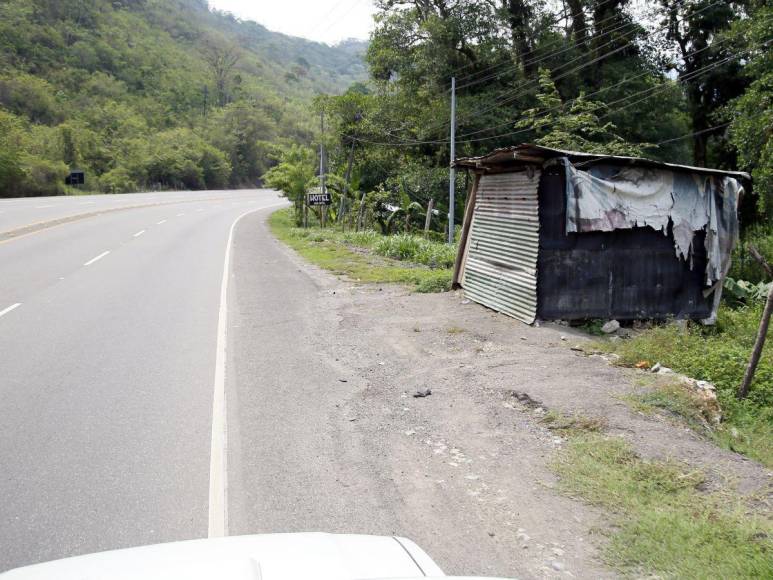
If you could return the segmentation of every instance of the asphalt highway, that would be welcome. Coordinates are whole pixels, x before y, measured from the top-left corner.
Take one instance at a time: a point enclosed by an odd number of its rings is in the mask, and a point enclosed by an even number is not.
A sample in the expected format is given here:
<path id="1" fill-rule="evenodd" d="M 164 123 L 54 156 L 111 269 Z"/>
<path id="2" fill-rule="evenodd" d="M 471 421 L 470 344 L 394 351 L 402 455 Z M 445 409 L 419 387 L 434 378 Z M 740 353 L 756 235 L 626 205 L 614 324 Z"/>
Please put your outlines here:
<path id="1" fill-rule="evenodd" d="M 247 190 L 224 192 L 180 192 L 127 195 L 0 200 L 0 234 L 23 230 L 20 236 L 0 238 L 0 499 L 0 570 L 95 551 L 212 535 L 212 506 L 226 468 L 212 448 L 221 426 L 216 412 L 218 365 L 222 364 L 224 273 L 232 270 L 226 262 L 232 229 L 239 216 L 284 204 L 273 190 Z M 73 220 L 47 227 L 52 221 L 64 218 Z"/>

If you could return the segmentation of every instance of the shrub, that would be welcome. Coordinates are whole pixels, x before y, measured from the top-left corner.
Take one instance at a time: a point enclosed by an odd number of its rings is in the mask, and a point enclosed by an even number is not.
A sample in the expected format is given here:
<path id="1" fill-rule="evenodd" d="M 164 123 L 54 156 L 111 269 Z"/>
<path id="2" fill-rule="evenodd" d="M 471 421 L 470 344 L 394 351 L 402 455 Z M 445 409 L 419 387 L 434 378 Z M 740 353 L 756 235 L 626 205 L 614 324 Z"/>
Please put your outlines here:
<path id="1" fill-rule="evenodd" d="M 457 249 L 457 245 L 449 245 L 438 242 L 433 242 L 416 235 L 404 234 L 385 237 L 375 243 L 373 247 L 375 253 L 395 259 L 426 265 L 432 268 L 450 268 L 454 265 Z"/>

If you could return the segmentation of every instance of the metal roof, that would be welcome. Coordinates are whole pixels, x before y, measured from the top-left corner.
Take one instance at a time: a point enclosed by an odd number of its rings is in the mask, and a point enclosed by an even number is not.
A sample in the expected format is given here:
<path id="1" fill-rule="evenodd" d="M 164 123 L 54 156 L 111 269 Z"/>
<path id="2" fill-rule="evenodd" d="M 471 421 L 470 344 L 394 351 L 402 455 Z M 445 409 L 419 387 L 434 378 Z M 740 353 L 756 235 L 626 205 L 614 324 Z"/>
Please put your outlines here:
<path id="1" fill-rule="evenodd" d="M 743 172 L 724 171 L 716 169 L 674 164 L 643 158 L 613 155 L 595 154 L 557 149 L 526 143 L 496 149 L 485 155 L 474 157 L 459 158 L 455 160 L 453 165 L 459 168 L 486 169 L 515 167 L 527 164 L 541 164 L 553 158 L 566 157 L 573 164 L 583 163 L 608 162 L 619 164 L 636 165 L 696 173 L 727 176 L 750 182 L 752 177 L 747 173 Z"/>

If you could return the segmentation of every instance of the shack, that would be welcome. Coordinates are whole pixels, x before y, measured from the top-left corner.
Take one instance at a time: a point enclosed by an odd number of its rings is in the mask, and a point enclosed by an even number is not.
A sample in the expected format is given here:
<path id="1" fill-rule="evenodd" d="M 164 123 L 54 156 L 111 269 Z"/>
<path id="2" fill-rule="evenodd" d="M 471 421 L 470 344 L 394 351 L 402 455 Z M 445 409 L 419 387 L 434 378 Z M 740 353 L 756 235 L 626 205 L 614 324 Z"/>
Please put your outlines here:
<path id="1" fill-rule="evenodd" d="M 453 284 L 463 288 L 467 298 L 530 324 L 537 318 L 571 320 L 597 318 L 625 320 L 679 318 L 714 322 L 732 250 L 738 239 L 738 203 L 750 181 L 749 174 L 671 164 L 640 158 L 590 154 L 524 144 L 495 150 L 483 156 L 457 159 L 454 166 L 471 171 L 475 176 L 467 202 Z"/>

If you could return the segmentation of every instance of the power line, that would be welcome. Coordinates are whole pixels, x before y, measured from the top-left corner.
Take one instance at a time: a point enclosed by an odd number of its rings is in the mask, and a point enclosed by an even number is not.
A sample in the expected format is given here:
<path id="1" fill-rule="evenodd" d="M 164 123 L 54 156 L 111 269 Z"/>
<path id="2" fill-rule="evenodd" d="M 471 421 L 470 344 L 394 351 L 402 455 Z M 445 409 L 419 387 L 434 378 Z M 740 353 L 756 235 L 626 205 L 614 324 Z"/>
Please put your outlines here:
<path id="1" fill-rule="evenodd" d="M 561 14 L 556 16 L 553 21 L 547 24 L 548 27 L 556 25 L 563 20 L 571 19 L 575 20 L 578 15 L 584 14 L 584 10 L 581 10 L 571 15 L 567 14 L 568 9 L 565 8 Z M 512 62 L 505 62 L 503 63 L 498 63 L 487 67 L 481 70 L 459 78 L 457 80 L 463 81 L 476 75 L 481 74 L 499 67 L 502 66 L 512 66 Z M 545 47 L 541 47 L 540 49 L 535 48 L 528 51 L 521 55 L 523 57 L 533 54 Z M 614 15 L 593 24 L 596 26 L 617 17 L 619 15 Z M 612 0 L 604 0 L 598 5 L 601 6 L 610 2 Z M 548 46 L 560 44 L 560 40 L 549 44 Z M 457 69 L 456 73 L 461 69 Z"/>
<path id="2" fill-rule="evenodd" d="M 467 119 L 471 116 L 478 116 L 489 112 L 503 105 L 511 103 L 520 97 L 528 95 L 532 89 L 538 87 L 539 79 L 531 79 L 513 91 L 505 91 L 499 94 L 488 107 L 461 114 L 463 118 Z M 596 57 L 557 76 L 553 77 L 554 82 L 567 77 L 612 55 L 620 52 L 630 46 L 632 41 L 628 41 L 621 46 Z M 432 126 L 427 130 L 431 132 L 442 129 L 449 125 L 449 121 L 445 120 Z M 722 0 L 717 0 L 693 13 L 692 17 L 719 4 Z M 555 68 L 554 72 L 584 57 L 583 55 Z M 428 144 L 439 141 L 434 140 L 412 140 L 414 144 Z M 667 24 L 654 29 L 657 30 L 666 28 L 671 24 Z M 607 46 L 614 41 L 610 41 L 601 46 Z M 545 60 L 553 55 L 545 55 Z M 395 129 L 387 132 L 394 133 Z"/>
<path id="3" fill-rule="evenodd" d="M 604 87 L 596 91 L 581 96 L 585 99 L 613 89 L 637 79 L 651 74 L 651 71 L 646 70 L 641 73 L 634 76 L 626 78 L 616 84 Z M 515 122 L 515 119 L 510 119 L 500 124 L 470 132 L 465 134 L 459 135 L 459 137 L 464 137 L 471 136 L 505 126 Z M 561 110 L 574 103 L 581 97 L 578 97 L 561 103 L 561 104 L 543 111 L 539 116 L 544 116 L 551 112 Z M 693 56 L 710 49 L 716 48 L 717 45 L 729 40 L 728 38 L 722 38 L 713 45 L 708 45 L 694 52 Z"/>
<path id="4" fill-rule="evenodd" d="M 620 111 L 642 102 L 659 93 L 672 88 L 673 85 L 664 84 L 637 92 L 607 104 L 607 106 L 621 103 L 647 93 L 652 93 L 643 98 L 618 108 L 614 111 L 600 117 L 599 120 L 603 120 Z M 700 68 L 679 79 L 679 82 L 690 82 L 708 72 L 732 60 L 745 51 L 739 51 L 720 60 Z M 376 145 L 395 146 L 404 146 L 430 144 L 448 144 L 449 139 L 408 142 L 382 142 L 356 138 L 363 142 Z M 523 129 L 480 138 L 456 141 L 458 143 L 472 143 L 501 138 L 534 131 L 534 126 Z M 772 38 L 764 43 L 761 48 L 773 42 Z"/>
<path id="5" fill-rule="evenodd" d="M 496 72 L 461 85 L 457 88 L 461 89 L 476 85 L 509 72 L 515 72 L 519 69 L 519 65 L 511 63 L 505 63 L 508 70 L 504 70 Z M 578 46 L 572 44 L 561 49 L 533 59 L 524 61 L 524 66 L 529 66 L 540 63 L 576 48 Z M 630 26 L 638 26 L 638 22 L 630 21 L 592 38 L 596 41 L 617 31 Z M 619 15 L 616 14 L 593 24 L 599 25 L 610 20 L 618 18 Z M 540 46 L 540 49 L 536 49 L 526 52 L 523 56 L 536 53 L 545 48 Z M 562 41 L 556 41 L 547 45 L 554 46 L 561 44 Z M 612 42 L 610 42 L 595 48 L 598 49 L 610 44 Z M 584 56 L 582 55 L 568 62 L 573 62 Z"/>
<path id="6" fill-rule="evenodd" d="M 721 124 L 698 131 L 662 141 L 651 145 L 647 145 L 646 148 L 651 148 L 658 147 L 662 145 L 690 138 L 711 132 L 720 129 L 727 127 L 733 122 L 729 121 Z"/>

